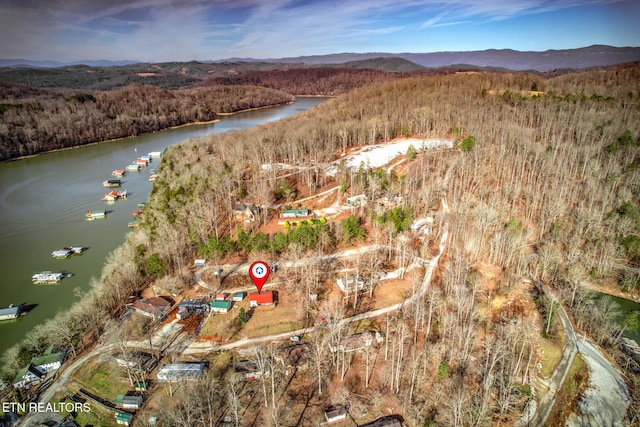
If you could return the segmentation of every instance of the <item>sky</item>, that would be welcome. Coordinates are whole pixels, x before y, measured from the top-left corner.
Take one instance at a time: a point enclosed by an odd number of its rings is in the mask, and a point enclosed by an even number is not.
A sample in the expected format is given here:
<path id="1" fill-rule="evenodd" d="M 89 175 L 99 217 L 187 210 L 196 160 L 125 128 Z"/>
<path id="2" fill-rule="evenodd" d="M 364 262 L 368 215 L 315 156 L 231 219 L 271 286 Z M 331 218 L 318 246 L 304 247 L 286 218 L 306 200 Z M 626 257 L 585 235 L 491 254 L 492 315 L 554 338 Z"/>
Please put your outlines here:
<path id="1" fill-rule="evenodd" d="M 597 44 L 640 47 L 640 0 L 301 0 L 0 0 L 0 59 L 52 60 L 64 62 L 96 60 L 159 62 L 243 58 L 267 59 L 351 52 L 417 53 L 511 48 L 523 51 L 577 48 Z"/>

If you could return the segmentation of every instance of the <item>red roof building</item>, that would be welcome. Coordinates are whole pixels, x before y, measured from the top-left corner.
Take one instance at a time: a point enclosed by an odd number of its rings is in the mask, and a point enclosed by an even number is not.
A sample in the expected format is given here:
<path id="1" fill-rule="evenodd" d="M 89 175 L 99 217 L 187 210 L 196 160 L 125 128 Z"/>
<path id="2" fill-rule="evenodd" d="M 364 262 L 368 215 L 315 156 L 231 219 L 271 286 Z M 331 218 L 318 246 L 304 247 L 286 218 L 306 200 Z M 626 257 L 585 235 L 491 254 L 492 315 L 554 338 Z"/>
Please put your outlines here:
<path id="1" fill-rule="evenodd" d="M 250 307 L 263 306 L 272 306 L 276 305 L 277 301 L 277 293 L 274 291 L 266 291 L 258 293 L 259 292 L 250 293 L 249 295 Z"/>

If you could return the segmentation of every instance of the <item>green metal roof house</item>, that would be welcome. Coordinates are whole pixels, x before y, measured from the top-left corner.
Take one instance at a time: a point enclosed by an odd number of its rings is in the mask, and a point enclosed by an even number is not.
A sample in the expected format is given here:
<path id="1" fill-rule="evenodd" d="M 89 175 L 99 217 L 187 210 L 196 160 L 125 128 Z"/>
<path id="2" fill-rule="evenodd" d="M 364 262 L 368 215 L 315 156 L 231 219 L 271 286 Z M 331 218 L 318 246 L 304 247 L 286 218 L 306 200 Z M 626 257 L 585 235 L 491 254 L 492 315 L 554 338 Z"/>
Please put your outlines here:
<path id="1" fill-rule="evenodd" d="M 128 426 L 130 425 L 132 418 L 132 414 L 120 412 L 119 411 L 116 415 L 116 420 L 117 424 Z"/>
<path id="2" fill-rule="evenodd" d="M 42 356 L 33 357 L 28 366 L 20 370 L 14 379 L 13 383 L 15 388 L 26 388 L 43 381 L 47 374 L 60 368 L 63 358 L 63 353 L 53 353 L 53 348 L 49 347 Z"/>
<path id="3" fill-rule="evenodd" d="M 212 300 L 210 303 L 211 311 L 218 313 L 228 313 L 232 305 L 232 301 L 226 300 Z"/>
<path id="4" fill-rule="evenodd" d="M 308 209 L 287 209 L 283 211 L 283 215 L 282 216 L 286 218 L 295 217 L 300 217 L 309 216 L 312 212 Z"/>

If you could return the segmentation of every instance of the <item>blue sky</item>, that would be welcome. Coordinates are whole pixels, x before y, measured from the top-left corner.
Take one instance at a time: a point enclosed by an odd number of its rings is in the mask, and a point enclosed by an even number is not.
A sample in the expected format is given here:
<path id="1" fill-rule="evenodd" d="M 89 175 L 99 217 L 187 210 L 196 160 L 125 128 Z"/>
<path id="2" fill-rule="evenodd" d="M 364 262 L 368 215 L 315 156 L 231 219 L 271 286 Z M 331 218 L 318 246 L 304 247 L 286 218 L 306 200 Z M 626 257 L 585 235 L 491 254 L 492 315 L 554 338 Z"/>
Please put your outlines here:
<path id="1" fill-rule="evenodd" d="M 426 52 L 459 51 L 506 48 L 537 51 L 583 47 L 595 44 L 619 46 L 640 46 L 640 0 L 409 0 L 212 0 L 1 0 L 0 10 L 0 58 L 15 59 L 70 61 L 89 60 L 131 60 L 152 62 L 221 59 L 233 57 L 277 58 L 349 52 Z"/>

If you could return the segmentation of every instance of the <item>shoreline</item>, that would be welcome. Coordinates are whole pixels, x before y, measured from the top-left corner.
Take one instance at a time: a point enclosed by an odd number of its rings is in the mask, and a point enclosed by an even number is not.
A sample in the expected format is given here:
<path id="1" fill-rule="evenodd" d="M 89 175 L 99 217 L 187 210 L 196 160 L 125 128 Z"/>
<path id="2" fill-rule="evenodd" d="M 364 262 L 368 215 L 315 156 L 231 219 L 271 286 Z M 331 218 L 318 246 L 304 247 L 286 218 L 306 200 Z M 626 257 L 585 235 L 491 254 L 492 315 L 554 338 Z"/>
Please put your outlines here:
<path id="1" fill-rule="evenodd" d="M 83 144 L 49 150 L 33 154 L 16 157 L 9 159 L 0 161 L 0 164 L 26 159 L 57 152 L 75 149 L 98 144 L 102 144 L 119 141 L 129 138 L 145 135 L 150 135 L 168 130 L 198 125 L 206 125 L 218 122 L 221 120 L 217 118 L 209 121 L 184 123 L 184 124 L 167 127 L 153 132 L 143 133 L 99 141 L 85 143 Z M 280 106 L 294 104 L 296 100 L 289 102 L 281 103 L 241 110 L 229 113 L 216 113 L 216 116 L 230 116 L 241 113 Z M 296 96 L 296 98 L 311 97 L 323 97 L 321 96 Z"/>

